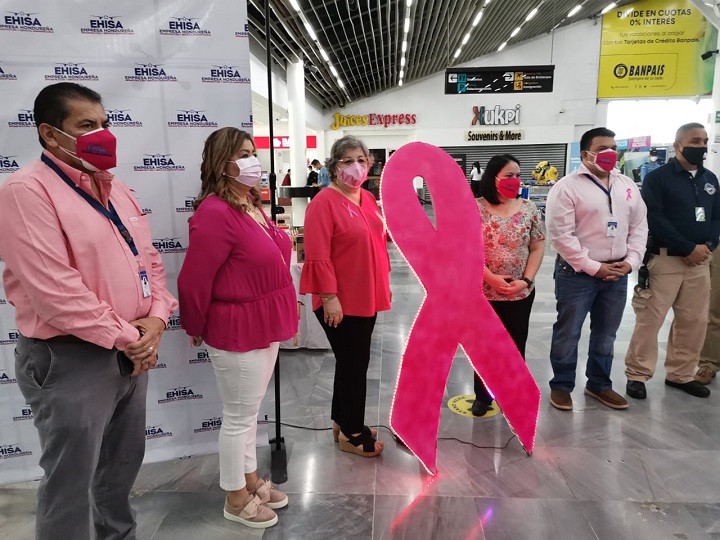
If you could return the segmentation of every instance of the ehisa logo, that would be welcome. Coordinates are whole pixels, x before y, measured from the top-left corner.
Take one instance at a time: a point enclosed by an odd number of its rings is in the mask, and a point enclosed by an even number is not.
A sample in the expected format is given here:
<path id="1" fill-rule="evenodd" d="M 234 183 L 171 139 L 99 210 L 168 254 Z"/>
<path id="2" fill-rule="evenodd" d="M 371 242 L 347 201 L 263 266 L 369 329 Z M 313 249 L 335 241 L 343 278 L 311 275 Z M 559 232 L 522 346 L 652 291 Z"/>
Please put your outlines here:
<path id="1" fill-rule="evenodd" d="M 5 459 L 29 456 L 33 455 L 31 451 L 23 451 L 19 445 L 15 443 L 11 444 L 0 444 L 0 459 Z"/>
<path id="2" fill-rule="evenodd" d="M 13 377 L 12 377 L 8 374 L 7 370 L 0 370 L 0 385 L 11 384 L 17 384 L 17 379 Z"/>
<path id="3" fill-rule="evenodd" d="M 211 36 L 211 32 L 201 28 L 198 22 L 199 18 L 177 17 L 172 17 L 168 22 L 166 28 L 161 28 L 159 31 L 160 35 L 169 36 Z"/>
<path id="4" fill-rule="evenodd" d="M 163 65 L 149 63 L 145 64 L 136 64 L 132 75 L 125 75 L 125 81 L 130 82 L 177 82 L 176 77 L 168 74 L 162 66 Z"/>
<path id="5" fill-rule="evenodd" d="M 209 354 L 206 349 L 199 349 L 196 354 L 196 357 L 189 360 L 189 364 L 205 364 L 211 362 Z"/>
<path id="6" fill-rule="evenodd" d="M 99 79 L 96 75 L 89 73 L 83 64 L 70 62 L 66 63 L 56 63 L 53 74 L 49 75 L 45 75 L 45 80 L 54 81 L 98 81 Z"/>
<path id="7" fill-rule="evenodd" d="M 13 416 L 13 421 L 15 422 L 29 420 L 33 420 L 33 415 L 29 405 L 25 405 L 24 407 L 20 409 L 20 414 L 17 416 Z"/>
<path id="8" fill-rule="evenodd" d="M 151 440 L 160 438 L 171 437 L 173 436 L 173 433 L 169 431 L 163 430 L 161 425 L 154 426 L 146 426 L 145 430 L 146 440 Z"/>
<path id="9" fill-rule="evenodd" d="M 151 369 L 165 369 L 167 368 L 167 364 L 163 362 L 158 361 Z"/>
<path id="10" fill-rule="evenodd" d="M 12 173 L 18 170 L 19 168 L 18 162 L 15 159 L 16 156 L 4 156 L 0 154 L 0 173 Z"/>
<path id="11" fill-rule="evenodd" d="M 180 171 L 184 171 L 186 167 L 175 163 L 170 154 L 145 154 L 142 165 L 133 167 L 136 172 L 164 172 L 169 171 L 173 172 Z"/>
<path id="12" fill-rule="evenodd" d="M 179 401 L 190 400 L 203 399 L 202 394 L 196 392 L 189 386 L 182 386 L 166 390 L 164 399 L 158 400 L 158 404 L 164 404 Z"/>
<path id="13" fill-rule="evenodd" d="M 167 325 L 166 331 L 173 331 L 180 330 L 182 329 L 181 324 L 181 320 L 179 316 L 178 315 L 174 315 L 169 318 Z"/>
<path id="14" fill-rule="evenodd" d="M 158 252 L 162 254 L 184 253 L 188 250 L 184 247 L 183 247 L 179 239 L 180 238 L 166 238 L 159 239 L 153 239 L 153 245 Z"/>
<path id="15" fill-rule="evenodd" d="M 235 32 L 235 37 L 242 38 L 248 38 L 249 36 L 249 26 L 247 22 L 244 26 L 244 30 L 242 31 Z"/>
<path id="16" fill-rule="evenodd" d="M 23 109 L 19 109 L 19 111 L 17 114 L 17 120 L 8 122 L 8 126 L 11 128 L 15 128 L 26 127 L 34 128 L 35 124 L 34 115 L 32 110 Z"/>
<path id="17" fill-rule="evenodd" d="M 5 70 L 0 65 L 0 81 L 4 80 L 8 81 L 11 80 L 17 80 L 17 76 L 16 75 Z"/>
<path id="18" fill-rule="evenodd" d="M 209 120 L 202 109 L 199 111 L 191 109 L 192 110 L 178 110 L 177 112 L 175 121 L 168 122 L 168 127 L 194 127 L 217 128 L 218 126 L 217 122 Z"/>
<path id="19" fill-rule="evenodd" d="M 30 13 L 6 11 L 4 16 L 3 23 L 5 24 L 0 24 L 0 30 L 9 31 L 19 31 L 45 33 L 54 33 L 53 28 L 42 24 L 42 23 L 38 17 L 39 13 Z"/>
<path id="20" fill-rule="evenodd" d="M 236 66 L 231 66 L 225 65 L 221 66 L 213 65 L 210 70 L 210 75 L 207 77 L 202 77 L 201 79 L 203 83 L 231 83 L 250 84 L 250 78 L 242 75 Z"/>
<path id="21" fill-rule="evenodd" d="M 150 215 L 153 213 L 151 208 L 142 208 L 142 215 Z"/>
<path id="22" fill-rule="evenodd" d="M 179 207 L 176 207 L 176 213 L 189 213 L 194 212 L 193 204 L 196 198 L 191 196 L 190 197 L 186 196 L 184 202 L 183 206 Z"/>
<path id="23" fill-rule="evenodd" d="M 3 305 L 7 305 L 7 300 L 5 298 L 1 297 L 0 298 L 0 306 Z"/>
<path id="24" fill-rule="evenodd" d="M 249 120 L 250 121 L 242 122 L 241 123 L 241 127 L 246 128 L 253 128 L 253 116 L 251 113 Z"/>
<path id="25" fill-rule="evenodd" d="M 193 429 L 194 433 L 198 433 L 216 431 L 220 430 L 222 426 L 222 417 L 215 417 L 201 420 L 200 427 Z"/>
<path id="26" fill-rule="evenodd" d="M 121 16 L 97 15 L 91 15 L 89 22 L 89 26 L 81 29 L 81 34 L 106 34 L 116 35 L 121 34 L 130 35 L 134 34 L 134 29 L 127 27 L 126 28 L 120 20 Z"/>
<path id="27" fill-rule="evenodd" d="M 12 345 L 17 344 L 20 334 L 18 330 L 13 329 L 8 332 L 6 339 L 0 339 L 0 345 Z"/>
<path id="28" fill-rule="evenodd" d="M 106 110 L 107 117 L 112 127 L 143 127 L 143 123 L 133 118 L 130 113 L 129 109 L 121 110 L 123 109 L 114 109 L 112 110 Z"/>

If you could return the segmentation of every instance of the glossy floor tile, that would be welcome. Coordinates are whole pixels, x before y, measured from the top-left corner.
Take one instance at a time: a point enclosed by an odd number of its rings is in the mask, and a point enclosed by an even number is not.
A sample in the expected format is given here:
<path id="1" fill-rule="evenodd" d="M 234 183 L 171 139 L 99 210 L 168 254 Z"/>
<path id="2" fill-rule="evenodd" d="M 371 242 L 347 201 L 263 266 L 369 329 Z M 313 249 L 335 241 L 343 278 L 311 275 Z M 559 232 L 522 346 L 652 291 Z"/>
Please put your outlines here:
<path id="1" fill-rule="evenodd" d="M 227 539 L 365 539 L 609 540 L 720 539 L 720 383 L 714 382 L 710 399 L 696 399 L 663 385 L 663 358 L 670 318 L 660 333 L 661 360 L 655 378 L 648 382 L 648 400 L 631 402 L 629 410 L 613 411 L 582 394 L 589 321 L 579 348 L 580 358 L 573 412 L 562 412 L 550 407 L 548 383 L 552 373 L 548 358 L 555 313 L 552 273 L 554 255 L 548 250 L 539 276 L 527 351 L 527 362 L 543 394 L 534 453 L 528 457 L 501 415 L 478 419 L 459 416 L 443 405 L 438 441 L 438 475 L 432 478 L 406 449 L 395 442 L 387 429 L 379 428 L 387 449 L 378 459 L 365 459 L 339 451 L 329 430 L 315 431 L 283 426 L 288 458 L 288 481 L 280 487 L 290 495 L 290 507 L 279 511 L 279 525 L 265 531 L 254 531 L 222 519 L 223 493 L 218 484 L 218 459 L 216 454 L 143 466 L 132 500 L 138 514 L 138 538 L 144 540 Z M 400 357 L 413 320 L 423 298 L 423 289 L 391 244 L 393 310 L 379 316 L 374 336 L 369 372 L 366 423 L 387 425 Z M 284 423 L 318 429 L 329 428 L 334 362 L 331 352 L 298 350 L 281 352 L 281 400 Z M 33 538 L 35 483 L 0 488 L 0 540 L 28 540 Z M 616 344 L 613 377 L 615 389 L 624 394 L 624 356 L 633 328 L 634 318 L 629 301 Z M 447 383 L 445 398 L 472 393 L 472 368 L 459 350 Z M 270 448 L 259 448 L 258 462 L 261 474 L 270 474 Z M 268 408 L 274 410 L 273 395 Z"/>

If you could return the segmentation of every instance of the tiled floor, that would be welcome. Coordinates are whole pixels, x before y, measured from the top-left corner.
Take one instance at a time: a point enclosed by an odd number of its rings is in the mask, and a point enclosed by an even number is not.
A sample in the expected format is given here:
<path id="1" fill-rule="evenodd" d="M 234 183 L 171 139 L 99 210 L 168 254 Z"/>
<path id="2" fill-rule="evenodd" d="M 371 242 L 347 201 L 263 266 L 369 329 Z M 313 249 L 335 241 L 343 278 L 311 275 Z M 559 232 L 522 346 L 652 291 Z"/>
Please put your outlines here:
<path id="1" fill-rule="evenodd" d="M 290 496 L 290 507 L 279 511 L 279 525 L 265 531 L 252 531 L 222 519 L 223 492 L 218 487 L 218 456 L 205 456 L 143 467 L 133 500 L 138 513 L 138 538 L 143 540 L 228 539 L 371 539 L 605 540 L 720 539 L 720 388 L 708 399 L 697 399 L 663 386 L 663 367 L 648 385 L 649 398 L 643 402 L 632 401 L 628 411 L 613 411 L 582 395 L 586 333 L 580 348 L 581 359 L 573 412 L 561 412 L 549 406 L 549 343 L 555 315 L 552 274 L 553 255 L 548 251 L 538 279 L 527 354 L 528 363 L 543 393 L 535 453 L 528 458 L 515 438 L 504 450 L 480 449 L 446 439 L 439 442 L 438 477 L 429 477 L 414 457 L 395 443 L 384 428 L 379 430 L 387 448 L 379 459 L 364 459 L 338 451 L 330 433 L 285 428 L 289 481 L 281 486 Z M 400 352 L 424 293 L 396 250 L 391 247 L 393 310 L 378 317 L 368 382 L 367 423 L 386 425 Z M 329 406 L 334 360 L 329 352 L 283 351 L 281 355 L 284 421 L 312 427 L 330 427 Z M 0 540 L 32 539 L 35 490 L 33 484 L 0 488 Z M 503 446 L 512 435 L 501 414 L 485 420 L 458 416 L 445 407 L 442 411 L 440 437 L 454 437 L 483 446 Z M 616 344 L 616 359 L 613 373 L 616 389 L 624 393 L 623 359 L 633 327 L 633 315 L 629 303 Z M 466 360 L 458 354 L 447 385 L 446 398 L 472 392 L 472 372 Z M 261 473 L 269 473 L 269 449 L 263 448 L 259 456 Z M 661 355 L 666 341 L 668 324 L 661 333 Z"/>

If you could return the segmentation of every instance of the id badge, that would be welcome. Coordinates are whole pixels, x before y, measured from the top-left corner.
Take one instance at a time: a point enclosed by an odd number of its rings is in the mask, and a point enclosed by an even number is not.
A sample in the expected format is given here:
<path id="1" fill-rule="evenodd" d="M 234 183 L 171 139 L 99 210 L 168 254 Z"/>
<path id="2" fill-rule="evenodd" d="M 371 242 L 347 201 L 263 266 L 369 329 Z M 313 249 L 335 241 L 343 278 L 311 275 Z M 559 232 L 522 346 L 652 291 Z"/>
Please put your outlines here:
<path id="1" fill-rule="evenodd" d="M 705 222 L 706 220 L 705 208 L 703 207 L 696 207 L 695 209 L 695 213 L 696 221 L 699 222 Z"/>
<path id="2" fill-rule="evenodd" d="M 142 288 L 144 298 L 147 298 L 151 296 L 151 290 L 148 276 L 146 270 L 139 270 L 139 276 Z"/>
<path id="3" fill-rule="evenodd" d="M 607 223 L 606 236 L 609 237 L 616 237 L 617 234 L 618 222 L 614 221 L 608 221 Z"/>

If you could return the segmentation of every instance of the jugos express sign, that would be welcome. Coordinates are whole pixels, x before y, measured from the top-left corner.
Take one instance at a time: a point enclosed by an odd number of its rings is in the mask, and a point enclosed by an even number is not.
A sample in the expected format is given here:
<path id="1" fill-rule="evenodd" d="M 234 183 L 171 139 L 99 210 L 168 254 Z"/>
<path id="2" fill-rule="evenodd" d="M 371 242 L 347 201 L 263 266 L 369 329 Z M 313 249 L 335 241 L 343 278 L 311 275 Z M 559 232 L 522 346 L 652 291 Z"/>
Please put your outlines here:
<path id="1" fill-rule="evenodd" d="M 413 126 L 417 123 L 417 114 L 373 114 L 373 113 L 362 115 L 343 115 L 335 112 L 331 126 L 331 130 L 336 130 L 351 127 L 382 127 L 386 129 L 390 127 Z"/>

